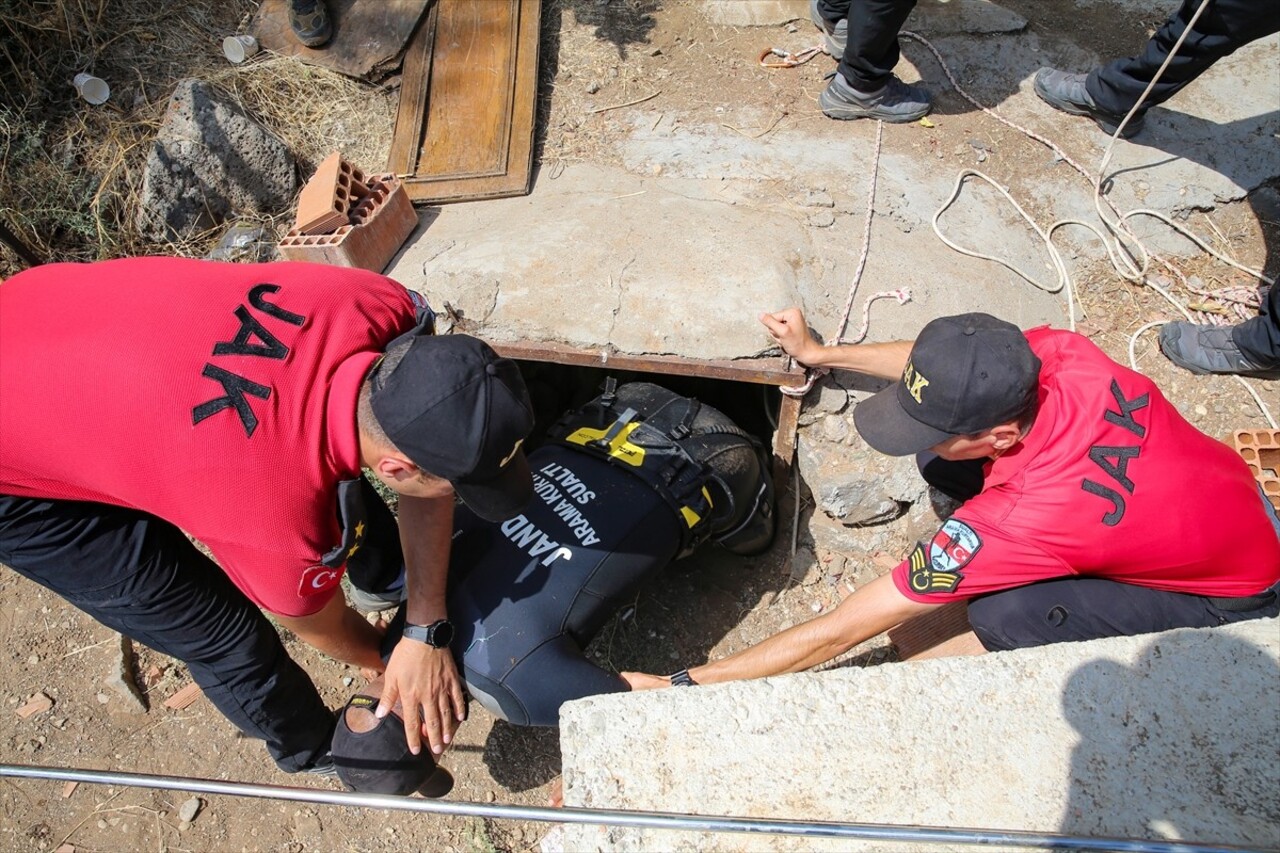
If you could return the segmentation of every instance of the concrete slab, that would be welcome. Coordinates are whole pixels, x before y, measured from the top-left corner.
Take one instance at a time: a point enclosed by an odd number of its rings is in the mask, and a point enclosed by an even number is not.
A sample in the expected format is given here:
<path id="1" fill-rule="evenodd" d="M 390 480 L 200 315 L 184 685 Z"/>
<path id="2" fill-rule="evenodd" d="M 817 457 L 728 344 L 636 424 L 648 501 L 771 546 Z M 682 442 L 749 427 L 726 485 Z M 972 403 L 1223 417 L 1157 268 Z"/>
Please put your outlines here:
<path id="1" fill-rule="evenodd" d="M 632 109 L 617 116 L 616 165 L 574 165 L 555 175 L 541 174 L 528 198 L 444 207 L 389 272 L 439 302 L 446 299 L 480 324 L 479 333 L 497 340 L 551 341 L 638 354 L 673 354 L 693 358 L 750 358 L 767 344 L 752 319 L 757 312 L 801 303 L 820 334 L 832 336 L 860 255 L 869 174 L 875 161 L 874 124 L 783 120 L 764 105 L 736 104 L 716 124 L 675 110 Z M 955 253 L 933 235 L 929 221 L 951 192 L 960 168 L 984 157 L 1020 164 L 1009 190 L 1047 226 L 1060 218 L 1097 222 L 1090 184 L 1042 146 L 1004 128 L 945 91 L 942 74 L 922 47 L 907 42 L 899 75 L 924 81 L 941 93 L 933 122 L 965 132 L 955 151 L 932 151 L 922 127 L 885 127 L 870 255 L 847 335 L 859 329 L 864 297 L 892 287 L 908 286 L 914 298 L 907 306 L 876 305 L 870 341 L 910 337 L 931 317 L 968 310 L 990 310 L 1024 326 L 1066 323 L 1064 296 L 1043 293 L 1003 267 Z M 1110 197 L 1122 211 L 1149 206 L 1176 215 L 1241 196 L 1280 173 L 1280 147 L 1270 143 L 1280 124 L 1276 87 L 1239 85 L 1274 72 L 1280 53 L 1279 35 L 1254 44 L 1223 61 L 1167 106 L 1153 111 L 1143 140 L 1117 144 Z M 965 87 L 1013 120 L 1049 136 L 1089 170 L 1096 169 L 1107 139 L 1091 122 L 1052 111 L 1031 92 L 1030 77 L 1043 65 L 1086 68 L 1102 59 L 1024 31 L 983 36 L 943 36 L 932 40 Z M 999 255 L 1046 285 L 1056 284 L 1042 243 L 1005 199 L 971 179 L 941 223 L 949 237 L 978 251 Z M 1071 264 L 1104 256 L 1100 243 L 1081 228 L 1061 231 L 1057 240 Z M 1191 254 L 1191 245 L 1162 226 L 1140 223 L 1156 250 L 1177 256 Z M 977 0 L 956 9 L 993 6 Z"/>
<path id="2" fill-rule="evenodd" d="M 650 810 L 694 814 L 1025 830 L 1079 835 L 1230 843 L 1255 848 L 1280 847 L 1280 714 L 1280 622 L 1271 618 L 1210 630 L 1186 630 L 964 658 L 932 660 L 694 688 L 595 697 L 564 705 L 560 716 L 566 806 Z M 920 847 L 758 835 L 722 835 L 568 826 L 557 850 L 900 850 Z"/>
<path id="3" fill-rule="evenodd" d="M 808 17 L 808 0 L 703 0 L 704 12 L 711 23 L 730 26 L 773 26 Z"/>

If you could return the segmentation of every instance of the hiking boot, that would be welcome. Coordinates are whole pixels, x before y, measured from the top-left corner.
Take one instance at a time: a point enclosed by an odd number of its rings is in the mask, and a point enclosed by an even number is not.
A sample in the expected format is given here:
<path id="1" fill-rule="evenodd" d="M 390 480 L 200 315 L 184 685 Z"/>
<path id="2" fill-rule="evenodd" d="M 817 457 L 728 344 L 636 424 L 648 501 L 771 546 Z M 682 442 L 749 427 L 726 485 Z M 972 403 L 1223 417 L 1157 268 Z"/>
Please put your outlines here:
<path id="1" fill-rule="evenodd" d="M 914 122 L 930 112 L 931 104 L 929 93 L 923 88 L 905 84 L 895 76 L 891 76 L 883 87 L 876 92 L 864 93 L 855 89 L 846 82 L 842 74 L 836 73 L 820 96 L 819 103 L 825 115 L 835 119 L 846 120 L 862 118 L 872 118 L 894 123 Z"/>
<path id="2" fill-rule="evenodd" d="M 318 48 L 328 42 L 333 32 L 332 24 L 324 0 L 290 0 L 289 13 L 289 20 L 292 31 L 305 47 Z"/>
<path id="3" fill-rule="evenodd" d="M 842 19 L 834 23 L 828 22 L 821 16 L 818 6 L 818 0 L 810 0 L 810 16 L 813 23 L 823 34 L 825 52 L 838 59 L 843 56 L 847 43 L 847 33 L 848 23 L 847 19 Z"/>
<path id="4" fill-rule="evenodd" d="M 1113 135 L 1125 115 L 1116 116 L 1099 108 L 1087 91 L 1085 84 L 1088 75 L 1070 73 L 1042 67 L 1036 74 L 1033 81 L 1036 94 L 1044 101 L 1058 110 L 1071 114 L 1090 117 L 1106 133 Z M 1124 129 L 1121 138 L 1128 139 L 1140 132 L 1143 128 L 1145 119 L 1145 109 L 1134 114 Z"/>
<path id="5" fill-rule="evenodd" d="M 1231 327 L 1194 324 L 1183 320 L 1164 324 L 1159 333 L 1159 345 L 1164 354 L 1174 363 L 1195 374 L 1224 374 L 1263 379 L 1280 379 L 1280 366 L 1261 367 L 1249 361 L 1234 342 Z"/>

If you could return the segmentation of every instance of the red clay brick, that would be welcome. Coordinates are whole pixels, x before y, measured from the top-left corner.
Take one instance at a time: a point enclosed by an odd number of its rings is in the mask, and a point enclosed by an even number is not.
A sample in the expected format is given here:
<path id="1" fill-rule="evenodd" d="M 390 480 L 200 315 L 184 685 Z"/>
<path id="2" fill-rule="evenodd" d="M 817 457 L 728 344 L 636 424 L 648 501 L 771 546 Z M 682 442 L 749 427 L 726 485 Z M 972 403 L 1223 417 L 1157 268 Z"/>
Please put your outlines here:
<path id="1" fill-rule="evenodd" d="M 347 205 L 345 200 L 337 198 L 338 181 L 343 161 L 339 152 L 334 152 L 325 159 L 303 189 L 299 198 L 294 230 L 307 234 L 327 233 L 346 221 Z"/>
<path id="2" fill-rule="evenodd" d="M 365 187 L 369 192 L 351 209 L 351 221 L 331 234 L 318 238 L 309 238 L 294 229 L 279 244 L 281 254 L 288 259 L 324 263 L 347 267 L 355 267 L 381 272 L 417 225 L 417 216 L 400 181 L 393 175 L 383 175 L 366 180 Z"/>
<path id="3" fill-rule="evenodd" d="M 1254 477 L 1273 506 L 1280 510 L 1280 430 L 1237 430 L 1232 435 L 1230 444 L 1249 466 Z"/>

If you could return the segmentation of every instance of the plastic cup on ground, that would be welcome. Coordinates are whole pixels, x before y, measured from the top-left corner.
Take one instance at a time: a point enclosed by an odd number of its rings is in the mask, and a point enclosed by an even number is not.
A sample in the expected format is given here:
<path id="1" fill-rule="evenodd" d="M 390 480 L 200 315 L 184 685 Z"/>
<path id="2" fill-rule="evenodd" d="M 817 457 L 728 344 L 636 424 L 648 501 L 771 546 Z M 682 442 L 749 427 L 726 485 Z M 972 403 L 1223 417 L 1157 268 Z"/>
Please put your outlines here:
<path id="1" fill-rule="evenodd" d="M 78 94 L 87 102 L 93 105 L 99 105 L 106 102 L 110 96 L 110 89 L 107 83 L 103 80 L 90 74 L 82 72 L 75 76 L 73 84 Z"/>
<path id="2" fill-rule="evenodd" d="M 224 56 L 231 62 L 237 64 L 241 63 L 258 52 L 260 48 L 256 38 L 251 35 L 237 35 L 224 38 L 222 45 Z"/>

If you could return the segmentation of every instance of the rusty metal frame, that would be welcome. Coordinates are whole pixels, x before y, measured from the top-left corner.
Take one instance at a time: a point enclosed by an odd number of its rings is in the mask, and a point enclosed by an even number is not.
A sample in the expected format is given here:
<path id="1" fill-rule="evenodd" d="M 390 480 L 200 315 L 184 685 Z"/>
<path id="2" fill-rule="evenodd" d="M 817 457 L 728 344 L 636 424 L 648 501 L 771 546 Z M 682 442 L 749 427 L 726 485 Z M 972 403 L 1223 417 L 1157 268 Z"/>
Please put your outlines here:
<path id="1" fill-rule="evenodd" d="M 512 359 L 693 377 L 778 386 L 800 384 L 804 381 L 804 370 L 784 356 L 749 359 L 706 360 L 666 355 L 636 355 L 617 352 L 609 348 L 582 348 L 554 342 L 489 342 L 499 354 Z M 802 398 L 782 395 L 773 442 L 773 475 L 780 491 L 785 487 L 796 447 L 796 434 Z"/>

